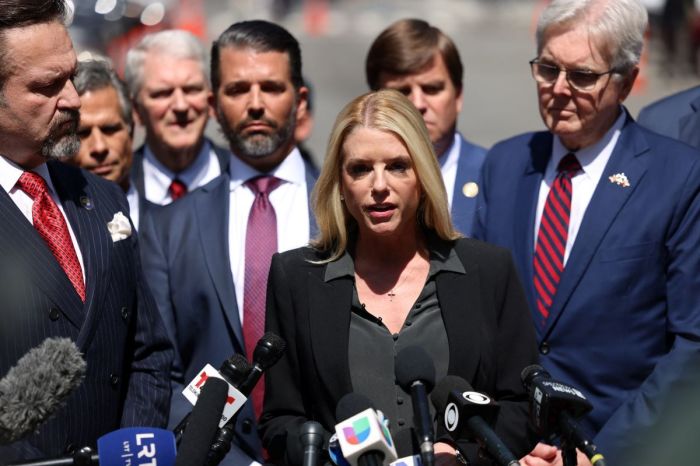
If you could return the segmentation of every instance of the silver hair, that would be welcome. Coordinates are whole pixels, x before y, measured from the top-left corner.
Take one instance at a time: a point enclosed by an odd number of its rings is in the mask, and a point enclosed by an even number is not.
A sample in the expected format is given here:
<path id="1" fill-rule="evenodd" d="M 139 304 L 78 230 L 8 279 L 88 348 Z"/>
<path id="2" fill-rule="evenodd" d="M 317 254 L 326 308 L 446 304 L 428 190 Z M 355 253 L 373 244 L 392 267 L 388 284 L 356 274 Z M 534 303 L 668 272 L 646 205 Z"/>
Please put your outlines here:
<path id="1" fill-rule="evenodd" d="M 639 0 L 552 0 L 544 9 L 539 19 L 536 34 L 538 56 L 543 48 L 546 32 L 553 27 L 575 27 L 582 23 L 588 30 L 590 36 L 605 43 L 607 48 L 603 53 L 609 53 L 610 67 L 621 74 L 625 74 L 639 63 L 648 22 L 648 15 L 646 9 Z"/>
<path id="2" fill-rule="evenodd" d="M 120 115 L 129 128 L 129 132 L 133 131 L 134 126 L 131 101 L 124 82 L 120 79 L 107 59 L 103 57 L 97 57 L 92 59 L 79 61 L 73 81 L 76 90 L 80 96 L 88 92 L 111 87 L 116 91 L 120 108 Z"/>
<path id="3" fill-rule="evenodd" d="M 129 50 L 126 57 L 125 78 L 131 97 L 135 99 L 143 84 L 144 78 L 143 74 L 144 62 L 148 53 L 162 54 L 173 58 L 194 60 L 198 62 L 209 85 L 209 69 L 207 52 L 199 38 L 187 31 L 171 29 L 152 33 L 145 36 L 133 47 Z"/>

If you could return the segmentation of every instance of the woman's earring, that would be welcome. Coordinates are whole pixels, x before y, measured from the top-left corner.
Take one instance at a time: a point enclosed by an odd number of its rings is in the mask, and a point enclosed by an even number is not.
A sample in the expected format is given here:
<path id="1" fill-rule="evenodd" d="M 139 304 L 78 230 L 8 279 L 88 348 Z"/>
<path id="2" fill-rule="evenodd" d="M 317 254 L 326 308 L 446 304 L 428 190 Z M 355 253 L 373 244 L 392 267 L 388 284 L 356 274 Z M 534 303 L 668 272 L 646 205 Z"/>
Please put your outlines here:
<path id="1" fill-rule="evenodd" d="M 343 201 L 346 199 L 344 197 L 341 193 L 340 198 L 340 200 Z"/>

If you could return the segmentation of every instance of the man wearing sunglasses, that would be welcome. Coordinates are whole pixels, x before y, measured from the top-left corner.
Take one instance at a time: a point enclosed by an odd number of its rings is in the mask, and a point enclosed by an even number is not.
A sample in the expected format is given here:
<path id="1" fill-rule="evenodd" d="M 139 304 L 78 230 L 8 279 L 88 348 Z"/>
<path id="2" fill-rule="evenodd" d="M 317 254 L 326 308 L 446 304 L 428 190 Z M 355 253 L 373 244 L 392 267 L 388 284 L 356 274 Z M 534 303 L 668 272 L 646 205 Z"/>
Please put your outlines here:
<path id="1" fill-rule="evenodd" d="M 537 91 L 540 113 L 548 131 L 524 134 L 496 144 L 488 154 L 484 165 L 475 236 L 512 250 L 529 300 L 540 347 L 541 363 L 553 378 L 578 387 L 593 405 L 593 410 L 580 420 L 582 429 L 612 464 L 621 464 L 625 455 L 634 451 L 682 386 L 694 385 L 700 373 L 700 247 L 700 154 L 684 144 L 649 131 L 636 124 L 622 104 L 636 79 L 648 14 L 638 0 L 552 0 L 543 11 L 537 27 L 537 56 L 530 64 Z M 521 465 L 561 464 L 561 450 L 541 443 Z M 579 451 L 578 464 L 591 464 Z"/>

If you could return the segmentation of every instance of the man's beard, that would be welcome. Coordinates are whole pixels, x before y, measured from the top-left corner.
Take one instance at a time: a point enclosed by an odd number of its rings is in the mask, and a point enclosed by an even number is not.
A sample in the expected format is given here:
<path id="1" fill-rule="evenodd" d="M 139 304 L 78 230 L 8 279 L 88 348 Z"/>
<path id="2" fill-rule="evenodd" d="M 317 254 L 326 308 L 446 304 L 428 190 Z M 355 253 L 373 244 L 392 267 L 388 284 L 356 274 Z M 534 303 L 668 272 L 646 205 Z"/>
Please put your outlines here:
<path id="1" fill-rule="evenodd" d="M 217 115 L 218 119 L 221 124 L 221 130 L 228 141 L 234 154 L 247 158 L 265 158 L 275 153 L 279 148 L 288 143 L 293 137 L 296 125 L 296 102 L 292 108 L 286 121 L 280 126 L 275 122 L 265 117 L 257 118 L 248 117 L 235 128 L 232 128 L 226 117 L 220 109 L 217 109 Z M 245 136 L 241 134 L 242 128 L 253 121 L 261 121 L 272 128 L 272 133 L 268 134 L 255 133 L 251 135 Z"/>
<path id="2" fill-rule="evenodd" d="M 74 156 L 78 152 L 80 145 L 80 140 L 77 134 L 77 130 L 79 122 L 79 112 L 75 110 L 62 110 L 58 117 L 52 122 L 48 135 L 42 144 L 41 151 L 42 156 L 47 159 L 60 160 L 64 160 Z M 70 122 L 68 130 L 64 130 L 61 128 L 66 122 Z"/>

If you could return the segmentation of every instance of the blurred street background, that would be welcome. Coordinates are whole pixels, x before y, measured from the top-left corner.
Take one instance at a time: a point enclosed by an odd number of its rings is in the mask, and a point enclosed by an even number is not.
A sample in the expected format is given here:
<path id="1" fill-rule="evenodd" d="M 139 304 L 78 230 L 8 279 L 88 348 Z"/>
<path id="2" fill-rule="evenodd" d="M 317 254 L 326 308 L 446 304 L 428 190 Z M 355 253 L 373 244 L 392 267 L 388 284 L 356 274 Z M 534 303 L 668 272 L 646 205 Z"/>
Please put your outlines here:
<path id="1" fill-rule="evenodd" d="M 187 29 L 200 36 L 207 45 L 233 22 L 248 19 L 269 19 L 286 27 L 301 42 L 304 74 L 312 88 L 315 123 L 313 135 L 307 144 L 317 161 L 322 160 L 328 135 L 338 111 L 354 97 L 367 91 L 364 75 L 364 59 L 370 44 L 379 32 L 397 19 L 411 17 L 425 19 L 451 36 L 459 49 L 465 67 L 464 106 L 458 127 L 468 139 L 488 147 L 500 140 L 521 132 L 543 128 L 537 109 L 534 84 L 527 61 L 535 57 L 534 26 L 544 0 L 159 0 L 73 0 L 74 14 L 71 31 L 76 47 L 84 55 L 94 53 L 108 55 L 121 71 L 126 50 L 145 33 L 172 27 Z M 672 16 L 664 2 L 673 0 L 644 0 L 652 14 L 652 25 L 644 54 L 640 79 L 626 105 L 635 117 L 642 106 L 668 94 L 700 83 L 698 75 L 694 42 L 698 27 L 697 13 L 691 6 Z M 224 142 L 214 121 L 206 132 L 218 142 Z"/>

